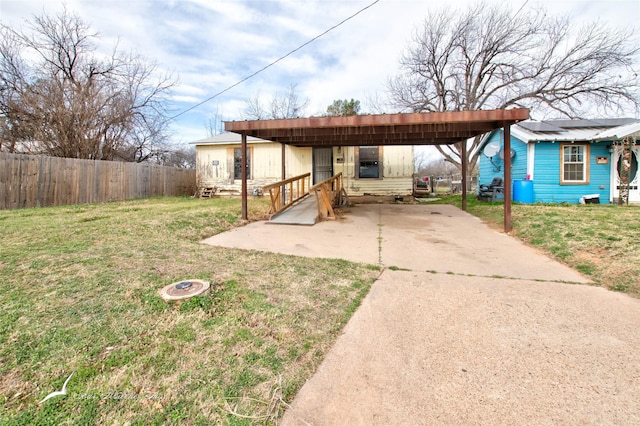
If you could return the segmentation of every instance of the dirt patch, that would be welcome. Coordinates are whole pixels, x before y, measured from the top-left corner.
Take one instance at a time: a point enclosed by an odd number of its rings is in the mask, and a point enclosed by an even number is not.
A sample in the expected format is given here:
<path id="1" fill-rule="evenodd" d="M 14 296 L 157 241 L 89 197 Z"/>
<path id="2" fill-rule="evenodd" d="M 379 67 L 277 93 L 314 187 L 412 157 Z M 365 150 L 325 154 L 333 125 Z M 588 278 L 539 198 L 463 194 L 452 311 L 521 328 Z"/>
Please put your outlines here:
<path id="1" fill-rule="evenodd" d="M 574 254 L 575 258 L 580 261 L 587 261 L 603 265 L 609 262 L 604 260 L 610 256 L 609 250 L 603 249 L 594 249 L 590 251 L 576 251 Z"/>
<path id="2" fill-rule="evenodd" d="M 396 200 L 396 195 L 364 195 L 362 196 L 349 196 L 349 200 L 350 204 L 377 204 L 375 203 L 384 204 L 416 204 L 414 197 L 409 195 L 405 195 L 401 196 L 403 201 Z"/>

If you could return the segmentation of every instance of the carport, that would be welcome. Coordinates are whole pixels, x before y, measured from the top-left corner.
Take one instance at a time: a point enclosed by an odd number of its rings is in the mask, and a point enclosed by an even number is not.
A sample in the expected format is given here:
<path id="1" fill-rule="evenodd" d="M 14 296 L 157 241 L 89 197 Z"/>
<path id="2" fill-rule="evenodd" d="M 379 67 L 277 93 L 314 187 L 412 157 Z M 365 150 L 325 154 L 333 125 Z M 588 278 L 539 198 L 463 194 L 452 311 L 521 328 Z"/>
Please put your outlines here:
<path id="1" fill-rule="evenodd" d="M 510 152 L 510 125 L 529 118 L 529 110 L 523 108 L 493 110 L 365 115 L 338 117 L 316 117 L 285 119 L 239 121 L 225 122 L 225 130 L 240 134 L 242 143 L 242 164 L 246 164 L 247 136 L 255 137 L 281 143 L 283 147 L 282 153 L 284 162 L 285 145 L 300 147 L 367 146 L 402 145 L 448 145 L 462 143 L 462 182 L 467 182 L 466 144 L 462 142 L 479 135 L 501 128 L 503 129 L 505 151 Z M 504 175 L 504 185 L 507 189 L 504 193 L 504 230 L 508 233 L 511 229 L 511 162 L 510 156 L 505 156 Z M 246 168 L 242 167 L 242 216 L 245 221 L 248 217 L 247 204 L 248 199 Z M 462 209 L 466 211 L 467 189 L 463 183 L 462 188 Z"/>

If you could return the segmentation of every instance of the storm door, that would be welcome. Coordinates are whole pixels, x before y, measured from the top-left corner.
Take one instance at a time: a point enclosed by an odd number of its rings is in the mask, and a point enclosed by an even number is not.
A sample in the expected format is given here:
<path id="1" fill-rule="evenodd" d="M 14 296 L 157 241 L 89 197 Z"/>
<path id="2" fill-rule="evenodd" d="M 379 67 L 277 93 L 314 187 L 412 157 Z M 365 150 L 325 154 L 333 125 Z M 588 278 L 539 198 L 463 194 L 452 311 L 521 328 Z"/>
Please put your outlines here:
<path id="1" fill-rule="evenodd" d="M 330 147 L 322 147 L 320 148 L 313 148 L 313 184 L 319 183 L 333 176 L 333 149 Z"/>

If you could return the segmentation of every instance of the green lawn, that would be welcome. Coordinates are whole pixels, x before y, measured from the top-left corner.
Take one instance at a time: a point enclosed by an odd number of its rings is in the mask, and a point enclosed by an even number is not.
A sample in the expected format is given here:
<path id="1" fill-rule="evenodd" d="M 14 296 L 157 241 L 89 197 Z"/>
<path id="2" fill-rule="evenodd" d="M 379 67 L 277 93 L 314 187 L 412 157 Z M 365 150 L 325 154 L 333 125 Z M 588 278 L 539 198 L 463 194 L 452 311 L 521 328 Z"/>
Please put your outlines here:
<path id="1" fill-rule="evenodd" d="M 612 290 L 624 292 L 640 298 L 640 205 L 620 206 L 616 205 L 536 204 L 512 204 L 512 235 L 539 249 L 589 277 L 597 284 Z M 482 219 L 492 226 L 503 230 L 503 203 L 478 202 L 472 195 L 468 199 L 468 212 Z M 461 207 L 461 196 L 448 196 L 440 201 Z"/>
<path id="2" fill-rule="evenodd" d="M 0 335 L 0 424 L 228 424 L 272 423 L 305 380 L 309 378 L 379 273 L 377 266 L 213 247 L 200 244 L 201 239 L 239 225 L 240 200 L 175 198 L 160 198 L 123 202 L 0 212 L 0 303 L 2 307 Z M 211 293 L 181 302 L 165 303 L 157 291 L 170 283 L 191 278 L 211 281 Z M 250 217 L 262 218 L 268 207 L 265 201 L 249 200 Z M 38 403 L 50 392 L 60 389 L 71 372 L 66 395 Z"/>
<path id="3" fill-rule="evenodd" d="M 309 378 L 379 273 L 377 266 L 213 247 L 200 244 L 201 239 L 242 224 L 239 200 L 227 199 L 156 198 L 125 202 L 0 212 L 0 301 L 2 308 L 0 330 L 0 424 L 256 424 L 273 423 L 305 380 Z M 640 298 L 638 240 L 640 233 L 640 208 L 600 205 L 513 205 L 513 234 L 588 276 L 601 285 Z M 212 282 L 211 293 L 181 302 L 165 303 L 157 291 L 169 283 L 195 277 Z M 502 204 L 470 201 L 468 211 L 501 230 Z M 251 219 L 263 218 L 268 206 L 264 200 L 248 200 Z M 38 404 L 48 393 L 60 389 L 71 373 L 66 396 L 59 396 Z M 460 196 L 450 196 L 441 201 L 460 206 Z"/>

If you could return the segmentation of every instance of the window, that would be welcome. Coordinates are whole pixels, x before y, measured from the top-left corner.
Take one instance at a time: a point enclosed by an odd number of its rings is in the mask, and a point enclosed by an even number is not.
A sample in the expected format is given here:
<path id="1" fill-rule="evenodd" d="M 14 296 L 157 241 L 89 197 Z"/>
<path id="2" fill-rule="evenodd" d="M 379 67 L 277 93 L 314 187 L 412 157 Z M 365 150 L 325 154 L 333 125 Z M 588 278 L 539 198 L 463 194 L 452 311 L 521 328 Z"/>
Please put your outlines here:
<path id="1" fill-rule="evenodd" d="M 588 169 L 589 149 L 588 145 L 582 144 L 561 144 L 561 183 L 570 184 L 588 183 Z"/>
<path id="2" fill-rule="evenodd" d="M 382 170 L 381 151 L 379 146 L 360 146 L 356 152 L 357 176 L 359 178 L 370 178 L 377 179 L 382 177 Z"/>
<path id="3" fill-rule="evenodd" d="M 242 160 L 242 148 L 234 148 L 233 155 L 234 153 L 234 179 L 238 180 L 242 180 L 242 170 L 241 166 Z M 251 148 L 247 148 L 246 170 L 247 174 L 247 180 L 251 179 Z"/>

